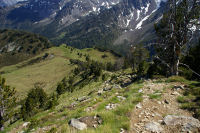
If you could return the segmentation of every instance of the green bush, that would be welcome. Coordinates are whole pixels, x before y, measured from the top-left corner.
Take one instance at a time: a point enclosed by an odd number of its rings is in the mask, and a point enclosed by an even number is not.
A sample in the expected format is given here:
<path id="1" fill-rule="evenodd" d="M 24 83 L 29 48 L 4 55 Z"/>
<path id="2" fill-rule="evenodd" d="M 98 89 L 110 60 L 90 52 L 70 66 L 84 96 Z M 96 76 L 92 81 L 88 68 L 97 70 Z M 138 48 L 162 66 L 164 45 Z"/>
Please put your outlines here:
<path id="1" fill-rule="evenodd" d="M 139 65 L 137 71 L 138 76 L 146 75 L 148 71 L 149 67 L 149 63 L 146 61 L 142 61 Z"/>
<path id="2" fill-rule="evenodd" d="M 57 128 L 54 127 L 50 129 L 47 133 L 57 133 Z"/>
<path id="3" fill-rule="evenodd" d="M 52 109 L 53 108 L 57 105 L 58 105 L 58 97 L 54 92 L 53 95 L 49 98 L 48 103 L 48 109 Z"/>
<path id="4" fill-rule="evenodd" d="M 103 74 L 102 77 L 103 82 L 104 81 L 107 80 L 108 76 L 107 74 Z"/>
<path id="5" fill-rule="evenodd" d="M 190 80 L 191 79 L 192 79 L 193 72 L 187 68 L 181 67 L 179 67 L 179 73 L 180 71 L 179 75 L 185 77 L 185 78 Z"/>
<path id="6" fill-rule="evenodd" d="M 179 82 L 183 83 L 187 81 L 184 77 L 176 76 L 172 76 L 170 77 L 165 81 L 168 82 Z"/>
<path id="7" fill-rule="evenodd" d="M 42 88 L 37 87 L 32 89 L 31 89 L 28 94 L 27 99 L 26 97 L 25 102 L 22 106 L 21 110 L 22 118 L 25 120 L 31 117 L 37 113 L 41 110 L 43 110 L 47 108 L 47 95 Z"/>
<path id="8" fill-rule="evenodd" d="M 166 77 L 168 74 L 168 68 L 159 61 L 158 60 L 154 60 L 150 65 L 149 63 L 149 68 L 147 72 L 147 76 L 150 78 L 153 78 L 153 76 L 158 75 L 162 75 Z"/>
<path id="9" fill-rule="evenodd" d="M 16 93 L 15 88 L 12 88 L 6 84 L 6 80 L 0 76 L 0 130 L 1 132 L 4 128 L 4 125 L 7 121 L 12 119 L 14 116 L 14 109 L 16 105 L 16 100 L 15 95 Z"/>
<path id="10" fill-rule="evenodd" d="M 28 132 L 29 131 L 39 125 L 39 121 L 36 119 L 31 119 L 30 122 L 31 123 L 28 128 Z"/>

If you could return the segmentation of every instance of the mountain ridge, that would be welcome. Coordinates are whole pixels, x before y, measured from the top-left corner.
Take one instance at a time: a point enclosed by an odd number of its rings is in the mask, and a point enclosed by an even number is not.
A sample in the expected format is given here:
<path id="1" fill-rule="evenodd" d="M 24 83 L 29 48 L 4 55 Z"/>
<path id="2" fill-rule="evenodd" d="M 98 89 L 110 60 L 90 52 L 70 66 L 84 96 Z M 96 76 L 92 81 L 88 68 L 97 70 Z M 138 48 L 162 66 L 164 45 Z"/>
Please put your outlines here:
<path id="1" fill-rule="evenodd" d="M 35 34 L 22 31 L 10 30 L 0 30 L 0 67 L 6 66 L 9 65 L 13 65 L 25 60 L 26 60 L 39 54 L 46 49 L 50 48 L 52 45 L 46 38 Z"/>
<path id="2" fill-rule="evenodd" d="M 7 15 L 1 15 L 4 19 L 1 20 L 2 25 L 1 28 L 14 28 L 26 30 L 41 34 L 49 38 L 53 42 L 57 45 L 64 43 L 80 48 L 91 47 L 95 45 L 101 45 L 104 47 L 117 47 L 114 45 L 124 45 L 124 42 L 128 42 L 128 45 L 133 44 L 141 43 L 140 37 L 143 34 L 135 35 L 135 32 L 144 34 L 147 30 L 151 32 L 152 24 L 148 26 L 151 28 L 144 28 L 146 24 L 145 22 L 154 14 L 160 11 L 159 8 L 158 3 L 162 3 L 161 4 L 162 9 L 164 6 L 161 1 L 149 0 L 139 0 L 135 1 L 127 0 L 108 0 L 94 1 L 88 0 L 83 2 L 78 0 L 74 1 L 68 0 L 58 1 L 56 2 L 52 0 L 44 0 L 39 3 L 36 1 L 24 2 L 24 4 L 19 5 L 18 8 L 12 8 L 5 11 Z M 98 35 L 94 34 L 94 36 L 91 35 L 94 33 L 88 33 L 95 29 L 100 29 L 97 31 L 101 31 L 107 29 L 110 33 L 107 35 L 102 35 L 106 33 L 97 32 Z M 96 39 L 90 40 L 84 39 L 84 36 Z M 156 16 L 152 23 L 153 23 L 161 16 Z M 101 39 L 108 40 L 104 43 L 101 42 Z M 69 31 L 70 27 L 74 27 L 73 31 Z M 86 42 L 81 46 L 80 41 Z M 81 27 L 76 24 L 86 25 Z M 23 17 L 18 15 L 24 13 Z M 70 38 L 74 38 L 74 42 L 72 39 L 70 42 Z M 111 40 L 108 37 L 113 36 Z M 95 22 L 96 19 L 100 23 Z M 85 31 L 86 35 L 82 35 Z M 145 32 L 138 32 L 139 31 L 145 31 Z M 90 21 L 90 24 L 86 23 Z M 78 34 L 75 37 L 74 34 Z M 109 18 L 103 17 L 105 16 Z M 105 25 L 104 20 L 106 23 Z"/>

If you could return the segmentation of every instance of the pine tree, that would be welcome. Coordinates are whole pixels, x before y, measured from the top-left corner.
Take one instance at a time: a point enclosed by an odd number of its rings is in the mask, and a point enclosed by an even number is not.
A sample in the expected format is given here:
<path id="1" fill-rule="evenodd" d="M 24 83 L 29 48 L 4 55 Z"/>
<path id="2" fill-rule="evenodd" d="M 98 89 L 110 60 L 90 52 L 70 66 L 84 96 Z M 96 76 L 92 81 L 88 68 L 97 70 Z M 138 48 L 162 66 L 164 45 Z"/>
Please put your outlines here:
<path id="1" fill-rule="evenodd" d="M 54 108 L 58 103 L 58 96 L 54 93 L 53 93 L 49 100 L 48 107 L 48 109 Z"/>
<path id="2" fill-rule="evenodd" d="M 6 85 L 6 83 L 5 79 L 0 77 L 0 131 L 3 131 L 4 129 L 4 123 L 9 120 L 12 116 L 13 112 L 13 107 L 15 104 L 16 99 L 15 96 L 15 92 L 16 94 L 15 88 L 11 88 L 10 86 Z"/>
<path id="3" fill-rule="evenodd" d="M 149 54 L 148 50 L 141 45 L 135 45 L 137 46 L 132 46 L 130 53 L 131 51 L 129 58 L 130 61 L 129 61 L 131 65 L 132 71 L 134 72 L 138 71 L 139 67 L 140 64 L 146 61 L 147 61 L 148 57 L 149 59 Z"/>
<path id="4" fill-rule="evenodd" d="M 157 34 L 159 38 L 158 52 L 159 54 L 157 58 L 158 58 L 163 61 L 162 62 L 166 64 L 166 65 L 169 69 L 170 73 L 170 75 L 178 75 L 178 69 L 180 62 L 179 60 L 184 48 L 189 45 L 194 33 L 193 27 L 197 27 L 195 26 L 198 25 L 200 16 L 200 2 L 197 0 L 184 0 L 180 1 L 176 0 L 169 0 L 168 3 L 168 8 L 169 8 L 168 12 L 164 14 L 162 19 L 160 23 L 155 25 L 155 29 Z"/>
<path id="5" fill-rule="evenodd" d="M 23 105 L 21 109 L 22 116 L 24 120 L 25 120 L 31 117 L 37 113 L 41 110 L 43 110 L 47 108 L 47 95 L 42 88 L 35 86 L 35 88 L 31 89 L 29 92 L 24 104 Z"/>

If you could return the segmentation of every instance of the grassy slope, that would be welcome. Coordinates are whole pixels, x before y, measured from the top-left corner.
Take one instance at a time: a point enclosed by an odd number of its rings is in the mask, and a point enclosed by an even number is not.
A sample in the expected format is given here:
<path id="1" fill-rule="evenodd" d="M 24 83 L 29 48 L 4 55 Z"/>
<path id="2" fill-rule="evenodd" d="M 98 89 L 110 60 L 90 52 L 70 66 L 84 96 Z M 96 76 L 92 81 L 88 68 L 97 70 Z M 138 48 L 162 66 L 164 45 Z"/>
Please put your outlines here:
<path id="1" fill-rule="evenodd" d="M 72 118 L 76 118 L 84 116 L 92 116 L 97 114 L 101 116 L 103 120 L 103 124 L 98 127 L 97 129 L 93 128 L 89 128 L 88 130 L 80 131 L 76 131 L 82 133 L 110 133 L 119 132 L 121 128 L 129 130 L 129 114 L 137 103 L 142 100 L 142 94 L 137 91 L 143 87 L 143 83 L 136 83 L 129 86 L 125 89 L 112 89 L 112 91 L 105 92 L 104 95 L 97 96 L 97 91 L 105 81 L 100 80 L 96 82 L 91 82 L 83 88 L 77 90 L 72 93 L 66 93 L 62 95 L 59 99 L 59 105 L 54 109 L 42 112 L 31 118 L 38 122 L 34 129 L 39 130 L 43 127 L 45 128 L 50 127 L 50 129 L 54 127 L 57 129 L 57 132 L 67 133 L 72 132 L 77 132 L 66 123 Z M 18 121 L 5 130 L 5 132 L 12 131 L 18 132 L 18 130 L 24 122 L 22 121 Z M 75 101 L 79 97 L 86 96 L 92 91 L 96 91 L 90 95 L 90 100 L 83 103 Z M 112 110 L 105 110 L 105 106 L 110 103 L 117 103 L 120 105 L 116 109 Z M 88 112 L 85 111 L 86 107 L 96 106 L 96 109 L 94 111 Z M 71 109 L 67 108 L 74 102 L 78 103 L 75 108 Z M 115 96 L 121 96 L 126 97 L 127 100 L 121 101 Z M 111 73 L 110 78 L 112 74 Z"/>
<path id="2" fill-rule="evenodd" d="M 100 57 L 105 54 L 104 53 L 94 49 L 84 49 L 82 50 L 74 49 L 70 47 L 66 47 L 63 45 L 59 47 L 53 47 L 45 51 L 36 57 L 33 58 L 35 58 L 44 56 L 45 53 L 53 54 L 55 58 L 42 60 L 41 61 L 34 64 L 28 65 L 26 65 L 31 59 L 15 65 L 4 67 L 0 69 L 0 73 L 4 73 L 1 75 L 6 78 L 7 82 L 10 86 L 15 86 L 18 93 L 17 94 L 21 97 L 25 96 L 28 91 L 29 90 L 33 87 L 35 83 L 41 83 L 44 85 L 44 89 L 48 92 L 52 92 L 55 88 L 58 82 L 62 80 L 64 77 L 68 75 L 75 66 L 74 65 L 70 65 L 69 60 L 70 59 L 74 59 L 85 60 L 84 56 L 80 57 L 77 53 L 88 54 L 90 55 L 91 59 L 96 60 L 102 62 L 107 62 L 109 61 L 114 62 L 116 58 L 115 56 L 108 52 L 104 52 L 109 57 L 105 58 Z M 73 51 L 70 50 L 73 49 Z"/>
<path id="3" fill-rule="evenodd" d="M 130 129 L 130 114 L 133 110 L 135 105 L 142 100 L 142 95 L 138 90 L 142 88 L 145 82 L 136 82 L 122 89 L 116 89 L 114 88 L 110 91 L 105 92 L 103 95 L 98 96 L 97 94 L 98 90 L 102 88 L 102 85 L 106 83 L 100 79 L 96 82 L 92 81 L 81 89 L 77 86 L 75 91 L 72 93 L 66 93 L 60 96 L 59 101 L 59 105 L 53 109 L 41 112 L 36 115 L 32 118 L 36 123 L 33 128 L 33 129 L 37 131 L 41 131 L 46 128 L 48 132 L 49 131 L 54 128 L 57 132 L 62 133 L 71 133 L 75 132 L 80 133 L 114 133 L 120 132 L 121 128 L 128 130 Z M 96 128 L 88 128 L 87 130 L 79 131 L 72 128 L 67 124 L 71 118 L 77 118 L 87 116 L 93 116 L 98 114 L 103 120 L 103 124 Z M 154 81 L 154 84 L 164 82 L 170 85 L 171 82 L 177 82 L 185 84 L 192 84 L 198 82 L 188 81 L 181 77 L 169 77 L 171 78 L 158 80 Z M 10 127 L 6 128 L 5 132 L 18 132 L 24 130 L 25 132 L 28 128 L 22 128 L 24 121 L 20 120 L 10 126 Z M 112 110 L 106 110 L 104 107 L 110 103 L 116 103 L 120 105 Z M 91 99 L 85 102 L 79 102 L 75 100 L 83 96 L 87 96 Z M 108 81 L 114 74 L 116 78 L 122 73 L 108 73 Z M 95 109 L 89 112 L 86 112 L 85 109 L 89 107 L 95 107 Z M 127 98 L 123 101 L 120 101 L 116 96 L 122 96 Z M 73 108 L 69 107 L 74 102 L 78 103 Z M 118 82 L 114 83 L 115 84 Z"/>

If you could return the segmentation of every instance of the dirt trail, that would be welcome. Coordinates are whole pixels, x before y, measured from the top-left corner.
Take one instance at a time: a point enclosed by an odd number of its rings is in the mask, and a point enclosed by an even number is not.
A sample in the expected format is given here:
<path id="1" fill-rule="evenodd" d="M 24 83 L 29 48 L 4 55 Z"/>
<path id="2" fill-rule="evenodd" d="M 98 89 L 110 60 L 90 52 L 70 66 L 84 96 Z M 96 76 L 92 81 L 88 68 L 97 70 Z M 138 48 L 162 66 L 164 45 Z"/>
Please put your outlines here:
<path id="1" fill-rule="evenodd" d="M 143 101 L 137 105 L 136 106 L 131 116 L 131 128 L 130 133 L 149 133 L 151 132 L 146 130 L 145 126 L 147 123 L 154 122 L 159 123 L 162 129 L 162 133 L 177 133 L 181 132 L 179 127 L 168 127 L 162 124 L 163 122 L 163 118 L 167 115 L 191 116 L 193 115 L 189 112 L 185 110 L 183 110 L 179 108 L 180 106 L 178 102 L 177 101 L 177 97 L 181 94 L 183 90 L 179 89 L 172 89 L 174 85 L 175 86 L 183 86 L 179 83 L 172 83 L 168 84 L 164 83 L 154 83 L 151 81 L 147 81 L 143 88 L 144 89 L 139 90 L 144 94 L 143 97 Z M 162 96 L 156 99 L 155 99 L 151 97 L 153 95 L 159 95 Z"/>

